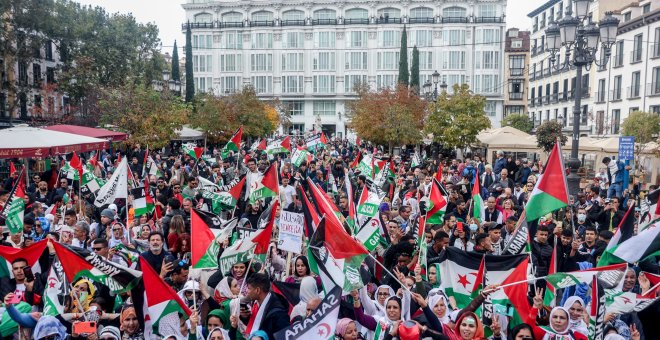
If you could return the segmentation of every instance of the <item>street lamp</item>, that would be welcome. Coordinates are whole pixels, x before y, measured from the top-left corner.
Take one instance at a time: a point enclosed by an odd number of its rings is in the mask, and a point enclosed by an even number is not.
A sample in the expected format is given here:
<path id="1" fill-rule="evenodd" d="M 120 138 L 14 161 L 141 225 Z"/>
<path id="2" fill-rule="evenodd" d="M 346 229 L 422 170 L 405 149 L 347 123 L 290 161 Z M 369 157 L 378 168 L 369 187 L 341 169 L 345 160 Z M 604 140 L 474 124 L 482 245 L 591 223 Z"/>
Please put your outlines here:
<path id="1" fill-rule="evenodd" d="M 434 84 L 434 97 L 437 98 L 438 94 L 438 81 L 439 83 L 440 75 L 439 73 L 436 69 L 432 75 L 432 80 Z"/>
<path id="2" fill-rule="evenodd" d="M 441 91 L 442 92 L 440 93 L 445 92 L 446 94 L 448 86 L 444 80 L 443 80 L 439 87 L 440 87 Z"/>
<path id="3" fill-rule="evenodd" d="M 579 190 L 580 178 L 577 173 L 581 163 L 578 157 L 580 130 L 581 101 L 582 97 L 582 79 L 583 67 L 589 70 L 593 62 L 598 66 L 603 66 L 607 64 L 611 52 L 611 48 L 615 41 L 619 20 L 613 17 L 611 12 L 606 12 L 605 16 L 597 26 L 591 21 L 591 14 L 589 14 L 589 6 L 592 0 L 572 0 L 575 4 L 575 17 L 572 12 L 572 3 L 567 6 L 566 15 L 556 23 L 551 23 L 546 30 L 546 51 L 551 54 L 550 60 L 554 64 L 562 46 L 564 47 L 566 57 L 563 65 L 557 66 L 559 70 L 574 66 L 576 70 L 575 87 L 573 91 L 574 97 L 572 143 L 570 159 L 567 163 L 570 169 L 570 174 L 567 179 L 570 194 L 576 194 Z M 599 61 L 596 57 L 599 44 L 604 53 L 604 59 Z M 567 117 L 561 117 L 562 124 Z"/>

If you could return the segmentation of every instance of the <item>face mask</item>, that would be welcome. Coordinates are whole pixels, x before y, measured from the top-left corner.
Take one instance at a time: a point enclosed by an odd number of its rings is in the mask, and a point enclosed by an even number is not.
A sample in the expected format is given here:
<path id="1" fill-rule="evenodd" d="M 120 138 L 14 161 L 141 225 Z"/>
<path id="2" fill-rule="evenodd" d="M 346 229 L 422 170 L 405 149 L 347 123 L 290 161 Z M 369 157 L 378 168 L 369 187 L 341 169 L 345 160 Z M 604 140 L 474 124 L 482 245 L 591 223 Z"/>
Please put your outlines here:
<path id="1" fill-rule="evenodd" d="M 578 221 L 583 222 L 586 220 L 586 215 L 584 214 L 579 214 L 577 215 Z"/>
<path id="2" fill-rule="evenodd" d="M 478 230 L 478 228 L 477 224 L 473 224 L 475 223 L 469 225 L 470 232 L 471 231 L 473 232 Z"/>

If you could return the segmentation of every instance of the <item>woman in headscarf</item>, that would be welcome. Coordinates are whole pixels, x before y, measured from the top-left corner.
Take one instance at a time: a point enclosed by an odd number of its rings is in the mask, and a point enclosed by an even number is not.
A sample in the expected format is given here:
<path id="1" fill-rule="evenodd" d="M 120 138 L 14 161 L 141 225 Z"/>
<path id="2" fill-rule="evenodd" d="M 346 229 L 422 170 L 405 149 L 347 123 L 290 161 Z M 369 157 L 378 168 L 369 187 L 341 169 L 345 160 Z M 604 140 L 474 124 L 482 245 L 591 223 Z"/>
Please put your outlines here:
<path id="1" fill-rule="evenodd" d="M 230 276 L 234 278 L 237 282 L 240 292 L 239 290 L 240 295 L 247 296 L 247 284 L 242 284 L 246 278 L 247 274 L 247 267 L 246 263 L 240 262 L 233 265 L 230 271 Z"/>
<path id="2" fill-rule="evenodd" d="M 299 316 L 303 318 L 306 316 L 307 310 L 307 303 L 315 297 L 319 297 L 317 285 L 315 279 L 309 276 L 303 278 L 300 284 L 299 294 L 300 298 L 300 302 L 295 306 L 293 308 L 290 315 L 291 320 Z"/>
<path id="3" fill-rule="evenodd" d="M 526 323 L 522 323 L 514 327 L 509 331 L 507 333 L 507 340 L 535 340 L 534 333 L 532 327 Z"/>
<path id="4" fill-rule="evenodd" d="M 254 331 L 249 335 L 248 340 L 269 340 L 269 338 L 266 332 L 261 330 L 256 330 L 258 331 Z"/>
<path id="5" fill-rule="evenodd" d="M 193 280 L 188 280 L 184 285 L 183 289 L 177 293 L 184 303 L 186 303 L 188 307 L 200 306 L 204 299 L 199 283 Z"/>
<path id="6" fill-rule="evenodd" d="M 231 277 L 224 277 L 215 288 L 213 299 L 218 305 L 216 306 L 212 303 L 209 304 L 210 310 L 219 311 L 215 313 L 221 321 L 222 325 L 225 329 L 229 329 L 230 325 L 230 315 L 234 315 L 238 314 L 240 306 L 240 299 L 238 299 L 239 291 L 240 288 L 237 283 L 237 280 Z"/>
<path id="7" fill-rule="evenodd" d="M 217 327 L 210 331 L 208 336 L 207 336 L 206 340 L 230 340 L 230 337 L 228 331 L 222 328 L 218 327 Z"/>
<path id="8" fill-rule="evenodd" d="M 436 288 L 440 287 L 440 280 L 438 280 L 438 275 L 440 272 L 440 267 L 439 263 L 434 263 L 429 266 L 428 271 L 428 281 L 432 288 Z"/>
<path id="9" fill-rule="evenodd" d="M 365 313 L 369 315 L 381 317 L 385 317 L 385 303 L 388 298 L 395 295 L 394 289 L 387 285 L 380 285 L 376 290 L 374 294 L 375 295 L 373 300 L 369 297 L 366 286 L 360 289 L 359 293 L 363 308 Z"/>
<path id="10" fill-rule="evenodd" d="M 66 313 L 78 313 L 82 314 L 88 311 L 94 295 L 96 291 L 95 286 L 88 280 L 84 279 L 80 279 L 74 284 L 73 288 L 70 293 L 71 301 L 70 307 L 65 310 Z"/>
<path id="11" fill-rule="evenodd" d="M 358 331 L 357 325 L 355 321 L 348 318 L 343 318 L 338 320 L 336 328 L 335 335 L 338 339 L 343 340 L 362 340 L 364 339 Z"/>
<path id="12" fill-rule="evenodd" d="M 481 340 L 485 339 L 484 330 L 479 317 L 473 312 L 467 312 L 459 316 L 454 327 L 454 332 L 460 339 L 465 340 Z"/>
<path id="13" fill-rule="evenodd" d="M 144 336 L 139 324 L 136 311 L 133 305 L 128 305 L 122 309 L 120 319 L 120 329 L 123 334 L 122 339 L 126 340 L 133 339 L 144 339 Z"/>
<path id="14" fill-rule="evenodd" d="M 583 334 L 588 334 L 588 327 L 584 320 L 585 306 L 586 308 L 584 301 L 580 297 L 574 296 L 570 296 L 566 301 L 563 306 L 569 313 L 569 322 L 571 331 L 579 332 Z"/>
<path id="15" fill-rule="evenodd" d="M 53 340 L 63 340 L 67 339 L 67 335 L 66 328 L 62 325 L 58 319 L 52 316 L 41 316 L 34 329 L 33 335 L 34 339 L 40 340 L 44 339 Z"/>
<path id="16" fill-rule="evenodd" d="M 367 329 L 375 334 L 386 330 L 390 328 L 398 322 L 410 320 L 410 294 L 418 299 L 419 298 L 424 302 L 420 294 L 404 292 L 404 300 L 396 296 L 392 296 L 387 299 L 384 304 L 385 308 L 385 315 L 381 317 L 379 316 L 365 314 L 360 301 L 357 291 L 353 291 L 352 294 L 354 301 L 354 310 L 356 321 Z M 440 330 L 441 326 L 436 317 L 436 319 L 429 322 L 435 330 Z M 433 315 L 428 306 L 424 303 L 425 306 L 422 308 L 425 314 Z M 366 338 L 372 338 L 371 333 Z"/>
<path id="17" fill-rule="evenodd" d="M 531 308 L 527 317 L 527 323 L 533 326 L 534 334 L 536 339 L 551 340 L 559 339 L 566 340 L 574 339 L 575 340 L 587 340 L 587 337 L 582 333 L 578 331 L 572 331 L 570 323 L 570 313 L 566 308 L 559 306 L 552 309 L 549 315 L 549 329 L 538 327 L 537 320 L 538 311 L 543 308 L 543 289 L 537 289 L 533 301 L 533 307 Z"/>

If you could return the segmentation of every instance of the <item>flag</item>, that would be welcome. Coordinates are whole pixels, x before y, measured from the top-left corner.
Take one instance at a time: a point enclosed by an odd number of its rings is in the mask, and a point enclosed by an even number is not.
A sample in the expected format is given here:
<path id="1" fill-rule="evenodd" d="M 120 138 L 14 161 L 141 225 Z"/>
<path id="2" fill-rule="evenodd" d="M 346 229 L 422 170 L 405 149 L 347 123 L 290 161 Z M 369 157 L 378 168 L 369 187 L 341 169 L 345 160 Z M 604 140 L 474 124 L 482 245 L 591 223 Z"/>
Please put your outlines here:
<path id="1" fill-rule="evenodd" d="M 273 232 L 273 228 L 275 223 L 277 210 L 278 210 L 279 202 L 276 198 L 270 205 L 268 212 L 268 221 L 266 224 L 265 228 L 261 229 L 257 232 L 252 239 L 252 242 L 256 244 L 254 251 L 254 255 L 266 255 L 270 244 Z"/>
<path id="2" fill-rule="evenodd" d="M 137 264 L 141 252 L 136 249 L 129 248 L 121 243 L 113 247 L 116 251 L 115 255 L 116 255 L 126 262 L 127 266 L 132 268 L 134 264 Z M 144 248 L 148 249 L 148 244 L 143 247 L 138 248 Z"/>
<path id="3" fill-rule="evenodd" d="M 78 175 L 78 178 L 81 178 L 83 174 L 83 165 L 80 159 L 75 151 L 74 151 L 70 161 L 69 164 L 72 168 L 76 170 Z"/>
<path id="4" fill-rule="evenodd" d="M 179 314 L 183 314 L 186 318 L 190 316 L 191 312 L 174 290 L 167 284 L 159 276 L 143 257 L 140 257 L 140 266 L 143 272 L 144 294 L 148 308 L 148 318 L 151 322 L 154 334 L 163 336 L 167 336 L 172 333 L 165 333 L 171 330 L 173 321 L 176 320 L 176 326 L 175 330 L 178 330 L 179 320 Z"/>
<path id="5" fill-rule="evenodd" d="M 15 234 L 23 231 L 24 222 L 25 198 L 27 198 L 25 191 L 23 170 L 22 169 L 18 180 L 9 195 L 9 198 L 3 209 L 1 216 L 5 219 L 5 224 L 11 234 Z"/>
<path id="6" fill-rule="evenodd" d="M 7 278 L 13 278 L 12 266 L 12 262 L 20 257 L 28 261 L 28 266 L 32 267 L 33 273 L 39 273 L 42 271 L 38 260 L 40 258 L 47 246 L 47 240 L 42 240 L 24 248 L 20 249 L 8 246 L 4 246 L 0 245 L 0 257 L 5 261 L 0 261 L 0 278 L 6 277 Z"/>
<path id="7" fill-rule="evenodd" d="M 147 192 L 144 187 L 139 187 L 131 190 L 131 195 L 133 196 L 133 200 L 134 216 L 137 217 L 146 214 L 150 212 L 150 208 L 147 203 Z M 152 199 L 151 204 L 151 208 L 154 207 Z"/>
<path id="8" fill-rule="evenodd" d="M 128 197 L 128 192 L 127 188 L 128 184 L 128 169 L 126 157 L 124 157 L 110 179 L 100 189 L 94 202 L 94 205 L 99 208 L 105 205 L 113 203 L 115 199 Z"/>
<path id="9" fill-rule="evenodd" d="M 556 143 L 549 157 L 543 174 L 537 182 L 530 196 L 526 206 L 527 216 L 527 221 L 537 220 L 542 216 L 567 206 L 568 204 L 568 192 L 566 184 L 566 175 L 559 143 Z"/>
<path id="10" fill-rule="evenodd" d="M 300 282 L 294 282 L 272 281 L 272 292 L 279 295 L 285 299 L 289 307 L 289 315 L 292 310 L 300 301 Z"/>
<path id="11" fill-rule="evenodd" d="M 320 222 L 320 218 L 316 209 L 310 202 L 301 184 L 297 184 L 297 194 L 301 197 L 302 205 L 302 210 L 304 217 L 304 227 L 306 247 L 308 260 L 309 260 L 310 270 L 320 276 L 318 266 L 312 252 L 312 248 L 309 245 L 310 239 Z"/>
<path id="12" fill-rule="evenodd" d="M 427 209 L 427 223 L 432 224 L 443 224 L 444 215 L 447 207 L 447 203 L 448 195 L 444 187 L 437 179 L 433 179 L 429 197 L 429 203 Z"/>
<path id="13" fill-rule="evenodd" d="M 324 215 L 328 218 L 333 220 L 337 224 L 341 226 L 344 223 L 342 222 L 343 216 L 339 210 L 333 202 L 329 199 L 324 191 L 312 181 L 309 176 L 307 179 L 309 189 L 312 194 L 312 197 L 315 203 L 320 215 Z"/>
<path id="14" fill-rule="evenodd" d="M 379 198 L 377 193 L 370 190 L 367 185 L 364 185 L 358 202 L 357 211 L 357 219 L 362 223 L 377 216 L 378 216 L 381 199 Z"/>
<path id="15" fill-rule="evenodd" d="M 297 148 L 293 153 L 291 157 L 291 163 L 295 166 L 299 168 L 301 164 L 305 163 L 309 163 L 313 158 L 312 154 L 306 150 L 304 149 Z"/>
<path id="16" fill-rule="evenodd" d="M 354 234 L 357 229 L 357 217 L 356 208 L 354 203 L 354 199 L 353 188 L 347 170 L 345 170 L 344 182 L 345 186 L 346 196 L 348 208 L 348 214 L 346 222 Z"/>
<path id="17" fill-rule="evenodd" d="M 140 271 L 135 270 L 119 265 L 83 248 L 71 247 L 56 242 L 52 242 L 58 257 L 61 263 L 67 279 L 70 282 L 74 282 L 83 277 L 90 278 L 95 281 L 108 286 L 110 290 L 116 293 L 122 293 L 131 290 L 138 282 L 142 274 Z"/>
<path id="18" fill-rule="evenodd" d="M 81 193 L 83 196 L 90 195 L 95 198 L 99 190 L 105 185 L 106 181 L 97 177 L 94 172 L 84 167 L 83 171 L 82 180 Z"/>
<path id="19" fill-rule="evenodd" d="M 435 177 L 434 177 L 438 182 L 442 183 L 442 174 L 443 170 L 442 163 L 443 162 L 439 161 L 436 173 L 435 172 Z"/>
<path id="20" fill-rule="evenodd" d="M 229 190 L 216 193 L 208 190 L 201 190 L 202 197 L 210 202 L 211 209 L 214 213 L 219 214 L 223 210 L 230 210 L 235 208 L 238 202 L 245 183 L 245 177 L 243 176 L 239 182 L 229 188 Z"/>
<path id="21" fill-rule="evenodd" d="M 654 256 L 660 255 L 660 222 L 656 222 L 642 231 L 638 234 L 619 244 L 615 245 L 610 248 L 610 244 L 597 263 L 600 266 L 616 263 L 634 263 L 643 261 Z M 614 241 L 614 236 L 610 242 Z"/>
<path id="22" fill-rule="evenodd" d="M 339 316 L 341 296 L 341 289 L 335 286 L 324 298 L 316 308 L 302 323 L 292 325 L 274 334 L 275 340 L 306 340 L 311 339 L 324 340 L 335 339 L 335 332 Z"/>
<path id="23" fill-rule="evenodd" d="M 527 222 L 526 215 L 526 210 L 523 210 L 523 212 L 517 223 L 517 225 L 513 232 L 512 237 L 508 243 L 506 244 L 502 253 L 504 255 L 517 255 L 523 253 L 530 253 L 531 251 L 529 229 Z"/>
<path id="24" fill-rule="evenodd" d="M 454 247 L 447 247 L 441 255 L 440 262 L 440 269 L 442 273 L 441 287 L 448 296 L 453 296 L 459 309 L 465 308 L 471 301 L 476 289 L 484 283 L 476 283 L 480 273 L 479 269 L 483 260 L 484 267 L 485 284 L 503 284 L 507 282 L 516 282 L 526 279 L 528 258 L 527 254 L 519 255 L 510 255 L 504 256 L 484 255 L 472 252 L 466 252 Z M 489 295 L 489 301 L 488 306 L 484 306 L 482 316 L 490 319 L 494 305 L 507 306 L 516 298 L 511 291 L 504 289 L 496 291 Z M 526 292 L 527 285 L 519 285 L 524 287 L 523 298 L 527 305 Z M 520 315 L 526 315 L 519 312 Z"/>
<path id="25" fill-rule="evenodd" d="M 548 284 L 545 290 L 543 300 L 545 306 L 555 307 L 556 303 L 556 292 L 555 288 L 552 284 Z M 555 235 L 554 244 L 547 275 L 550 276 L 556 275 L 557 271 L 557 243 L 560 242 Z"/>
<path id="26" fill-rule="evenodd" d="M 627 269 L 627 264 L 624 263 L 598 267 L 578 271 L 566 272 L 557 272 L 550 274 L 546 277 L 546 281 L 557 289 L 563 289 L 575 285 L 589 283 L 593 276 L 597 277 L 600 285 L 604 288 L 611 289 L 617 287 L 623 278 Z"/>
<path id="27" fill-rule="evenodd" d="M 383 165 L 384 167 L 385 162 L 380 160 L 376 161 L 373 156 L 368 154 L 363 154 L 357 166 L 357 170 L 362 174 L 368 177 L 372 178 L 379 173 Z"/>
<path id="28" fill-rule="evenodd" d="M 363 285 L 359 270 L 364 258 L 368 255 L 368 251 L 360 244 L 346 233 L 341 226 L 330 219 L 323 217 L 320 222 L 310 241 L 310 246 L 318 265 L 321 278 L 324 288 L 326 292 L 336 285 L 343 288 L 344 291 L 348 292 L 352 290 L 361 288 Z"/>
<path id="29" fill-rule="evenodd" d="M 604 338 L 605 317 L 606 309 L 605 297 L 602 290 L 599 286 L 598 280 L 594 274 L 592 279 L 590 308 L 589 313 L 589 323 L 588 327 L 589 333 L 588 335 L 590 340 L 603 340 Z"/>
<path id="30" fill-rule="evenodd" d="M 605 289 L 605 307 L 608 313 L 624 314 L 634 312 L 639 312 L 656 302 L 659 298 L 651 294 L 643 295 L 632 292 L 624 292 L 618 289 Z"/>
<path id="31" fill-rule="evenodd" d="M 260 150 L 265 151 L 267 147 L 267 140 L 264 138 L 260 139 L 262 140 L 258 140 L 253 143 L 250 149 L 251 151 L 255 151 Z"/>
<path id="32" fill-rule="evenodd" d="M 265 172 L 260 180 L 256 184 L 256 188 L 251 188 L 249 196 L 249 202 L 252 203 L 256 202 L 258 200 L 264 199 L 270 197 L 275 197 L 279 195 L 279 187 L 277 169 L 277 163 L 273 162 Z"/>
<path id="33" fill-rule="evenodd" d="M 379 216 L 376 216 L 365 221 L 360 228 L 354 237 L 369 251 L 373 251 L 378 245 L 382 239 L 381 232 L 382 228 L 381 224 L 382 224 Z"/>
<path id="34" fill-rule="evenodd" d="M 218 256 L 220 249 L 219 245 L 215 240 L 215 236 L 209 227 L 199 215 L 192 209 L 191 216 L 191 233 L 192 237 L 191 242 L 191 266 L 196 269 L 204 268 L 209 269 L 214 269 L 218 267 Z"/>
<path id="35" fill-rule="evenodd" d="M 268 145 L 266 149 L 266 153 L 269 154 L 288 153 L 291 151 L 291 147 L 290 136 L 287 136 L 283 139 L 277 139 L 268 144 Z"/>
<path id="36" fill-rule="evenodd" d="M 200 147 L 197 147 L 193 144 L 184 144 L 182 146 L 184 154 L 185 154 L 192 158 L 197 159 L 203 154 L 204 149 Z"/>
<path id="37" fill-rule="evenodd" d="M 419 167 L 421 164 L 421 159 L 418 153 L 416 152 L 415 152 L 411 160 L 411 168 Z"/>
<path id="38" fill-rule="evenodd" d="M 64 313 L 64 307 L 66 304 L 66 299 L 70 292 L 69 284 L 66 279 L 63 268 L 57 256 L 53 261 L 49 273 L 44 293 L 44 304 L 43 311 L 44 315 L 56 316 Z"/>
<path id="39" fill-rule="evenodd" d="M 220 186 L 213 182 L 201 176 L 198 176 L 197 178 L 199 182 L 199 189 L 212 192 L 216 192 L 221 191 L 221 190 Z"/>
<path id="40" fill-rule="evenodd" d="M 354 169 L 357 168 L 360 163 L 361 157 L 361 153 L 358 149 L 358 152 L 355 158 L 351 163 L 349 166 L 350 169 Z"/>
<path id="41" fill-rule="evenodd" d="M 479 174 L 477 169 L 472 190 L 473 212 L 473 217 L 478 218 L 482 222 L 484 221 L 485 213 L 485 206 L 482 198 L 480 193 L 481 189 L 479 179 Z"/>
<path id="42" fill-rule="evenodd" d="M 658 216 L 660 216 L 660 206 L 658 203 L 660 196 L 660 187 L 648 193 L 641 202 L 640 207 L 640 216 L 641 214 L 640 223 L 640 230 L 644 229 L 643 225 L 649 225 L 648 221 L 658 220 Z"/>
<path id="43" fill-rule="evenodd" d="M 253 256 L 254 245 L 250 239 L 239 239 L 223 251 L 219 260 L 219 267 L 220 271 L 224 274 L 228 274 L 233 265 L 237 263 L 245 263 L 251 260 Z"/>
<path id="44" fill-rule="evenodd" d="M 427 272 L 427 255 L 428 247 L 426 241 L 425 228 L 426 230 L 426 216 L 419 216 L 419 224 L 417 234 L 417 248 L 419 256 L 418 262 L 422 267 L 422 272 Z"/>
<path id="45" fill-rule="evenodd" d="M 327 143 L 325 136 L 322 132 L 318 132 L 306 138 L 305 142 L 308 150 L 315 153 L 320 149 L 324 147 Z"/>
<path id="46" fill-rule="evenodd" d="M 608 243 L 606 247 L 605 252 L 610 251 L 617 248 L 620 244 L 629 239 L 633 236 L 634 232 L 634 226 L 635 222 L 634 213 L 632 213 L 634 206 L 630 206 L 624 215 L 624 216 L 614 232 L 614 234 Z M 609 255 L 603 254 L 600 259 L 598 264 L 603 265 L 610 259 Z M 640 234 L 643 230 L 639 230 Z"/>
<path id="47" fill-rule="evenodd" d="M 16 173 L 17 170 L 13 162 L 14 161 L 9 161 L 10 173 L 10 177 L 13 177 L 14 173 Z"/>
<path id="48" fill-rule="evenodd" d="M 222 148 L 221 154 L 223 159 L 227 157 L 228 157 L 230 152 L 238 153 L 241 147 L 242 135 L 242 126 L 238 128 L 238 129 L 233 135 L 226 145 Z"/>
<path id="49" fill-rule="evenodd" d="M 155 176 L 158 178 L 163 176 L 162 172 L 160 170 L 151 156 L 149 156 L 147 160 L 147 164 L 148 172 L 149 176 Z"/>

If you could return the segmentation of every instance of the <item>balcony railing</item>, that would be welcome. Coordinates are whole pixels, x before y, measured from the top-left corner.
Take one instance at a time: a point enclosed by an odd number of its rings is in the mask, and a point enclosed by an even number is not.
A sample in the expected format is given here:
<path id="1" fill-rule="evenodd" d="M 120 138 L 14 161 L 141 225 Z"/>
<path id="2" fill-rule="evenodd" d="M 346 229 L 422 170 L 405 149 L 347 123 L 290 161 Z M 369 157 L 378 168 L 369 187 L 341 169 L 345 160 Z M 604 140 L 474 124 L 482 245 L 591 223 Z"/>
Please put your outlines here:
<path id="1" fill-rule="evenodd" d="M 274 26 L 274 21 L 272 20 L 266 20 L 262 21 L 250 21 L 250 26 L 253 27 L 263 27 Z"/>
<path id="2" fill-rule="evenodd" d="M 623 66 L 623 55 L 621 54 L 617 54 L 616 56 L 615 54 L 612 60 L 613 65 L 611 65 L 615 68 Z"/>
<path id="3" fill-rule="evenodd" d="M 290 20 L 282 20 L 281 23 L 282 26 L 305 26 L 305 20 L 303 19 L 292 19 Z"/>
<path id="4" fill-rule="evenodd" d="M 523 93 L 521 92 L 511 92 L 513 93 L 509 93 L 509 99 L 512 100 L 522 100 L 523 98 Z"/>
<path id="5" fill-rule="evenodd" d="M 345 24 L 343 25 L 352 24 L 369 24 L 369 19 L 367 18 L 347 18 L 349 19 L 344 19 L 343 23 Z"/>
<path id="6" fill-rule="evenodd" d="M 441 22 L 444 23 L 466 23 L 468 22 L 468 18 L 466 17 L 442 17 Z"/>
<path id="7" fill-rule="evenodd" d="M 336 25 L 337 23 L 337 19 L 313 19 L 312 22 L 313 25 Z"/>
<path id="8" fill-rule="evenodd" d="M 189 25 L 191 29 L 210 29 L 215 27 L 213 26 L 215 26 L 213 22 L 194 22 L 190 23 L 186 23 L 182 24 L 182 30 L 186 30 Z"/>
<path id="9" fill-rule="evenodd" d="M 416 18 L 409 18 L 408 21 L 410 23 L 434 23 L 435 21 L 436 20 L 432 17 L 420 17 Z"/>
<path id="10" fill-rule="evenodd" d="M 660 95 L 660 79 L 653 83 L 648 83 L 646 86 L 646 94 L 649 96 L 653 96 Z"/>
<path id="11" fill-rule="evenodd" d="M 605 103 L 606 99 L 606 92 L 596 92 L 595 95 L 595 103 Z"/>
<path id="12" fill-rule="evenodd" d="M 559 94 L 557 93 L 553 93 L 551 96 L 551 102 L 554 103 L 558 103 L 559 98 Z"/>
<path id="13" fill-rule="evenodd" d="M 535 107 L 535 100 L 536 98 L 534 97 L 532 97 L 528 99 L 528 103 L 529 107 Z"/>
<path id="14" fill-rule="evenodd" d="M 642 50 L 640 47 L 639 49 L 631 51 L 630 58 L 630 63 L 634 63 L 641 62 L 642 58 Z"/>
<path id="15" fill-rule="evenodd" d="M 660 57 L 660 43 L 656 43 L 651 45 L 652 51 L 652 58 L 656 58 Z"/>
<path id="16" fill-rule="evenodd" d="M 503 18 L 501 17 L 476 17 L 475 20 L 476 23 L 501 23 L 503 22 Z"/>
<path id="17" fill-rule="evenodd" d="M 377 23 L 382 24 L 394 24 L 401 23 L 401 18 L 393 18 L 385 17 L 381 17 L 377 19 Z"/>
<path id="18" fill-rule="evenodd" d="M 627 87 L 627 94 L 628 94 L 627 98 L 629 99 L 633 99 L 640 98 L 640 86 L 638 85 L 636 86 Z"/>
<path id="19" fill-rule="evenodd" d="M 617 101 L 621 100 L 621 92 L 622 92 L 620 88 L 616 89 L 616 87 L 614 90 L 610 90 L 610 97 L 609 95 L 611 101 Z"/>

